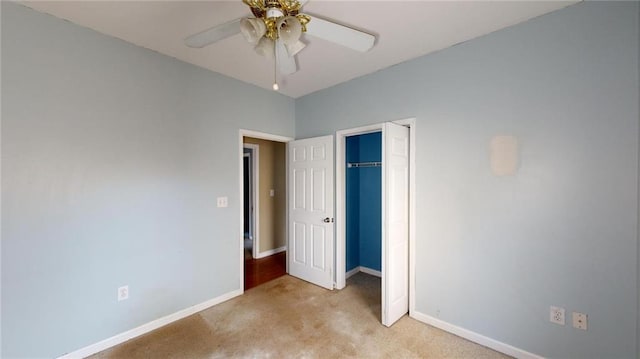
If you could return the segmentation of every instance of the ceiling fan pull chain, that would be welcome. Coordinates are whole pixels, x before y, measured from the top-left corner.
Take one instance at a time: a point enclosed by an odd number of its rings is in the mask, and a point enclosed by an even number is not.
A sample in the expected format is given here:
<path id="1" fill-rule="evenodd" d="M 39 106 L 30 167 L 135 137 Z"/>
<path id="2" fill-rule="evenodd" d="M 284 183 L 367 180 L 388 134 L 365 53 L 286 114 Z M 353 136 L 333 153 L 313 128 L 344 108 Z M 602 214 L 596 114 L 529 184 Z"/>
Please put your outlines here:
<path id="1" fill-rule="evenodd" d="M 278 68 L 277 60 L 277 56 L 274 56 L 274 78 L 273 89 L 274 91 L 278 91 L 279 90 L 279 86 L 277 82 L 277 66 Z M 274 40 L 274 42 L 274 52 L 276 51 L 275 47 L 276 45 Z"/>

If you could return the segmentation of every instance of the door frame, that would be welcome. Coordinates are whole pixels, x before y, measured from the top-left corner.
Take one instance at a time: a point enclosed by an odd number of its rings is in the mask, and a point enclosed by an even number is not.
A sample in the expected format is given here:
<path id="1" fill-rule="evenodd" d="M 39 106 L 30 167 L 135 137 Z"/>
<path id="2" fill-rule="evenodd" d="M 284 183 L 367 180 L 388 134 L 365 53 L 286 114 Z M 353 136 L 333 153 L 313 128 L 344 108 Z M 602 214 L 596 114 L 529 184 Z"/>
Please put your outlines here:
<path id="1" fill-rule="evenodd" d="M 336 197 L 335 206 L 336 229 L 335 236 L 336 240 L 335 273 L 335 285 L 337 289 L 343 289 L 346 285 L 346 179 L 345 164 L 346 158 L 346 137 L 382 131 L 384 123 L 364 126 L 336 131 L 336 167 L 335 171 L 336 181 Z M 415 158 L 416 118 L 409 118 L 390 122 L 409 128 L 409 138 L 410 142 L 409 151 L 409 263 L 409 315 L 413 315 L 415 308 L 415 167 Z"/>
<path id="2" fill-rule="evenodd" d="M 250 225 L 253 245 L 252 246 L 252 257 L 256 259 L 258 254 L 259 232 L 259 198 L 258 194 L 259 182 L 259 144 L 243 143 L 243 149 L 250 149 L 251 151 L 249 156 L 250 162 L 250 190 L 251 194 L 250 203 L 254 210 L 250 213 Z M 244 199 L 243 197 L 241 203 L 244 204 Z"/>
<path id="3" fill-rule="evenodd" d="M 293 138 L 289 137 L 251 130 L 239 129 L 238 146 L 238 185 L 239 201 L 240 205 L 238 210 L 239 216 L 238 223 L 239 233 L 239 279 L 239 287 L 242 293 L 244 293 L 244 215 L 243 211 L 244 195 L 243 161 L 244 155 L 244 143 L 243 141 L 244 137 L 249 137 L 271 141 L 286 143 L 293 140 Z M 285 231 L 285 242 L 288 246 L 288 218 L 285 220 L 287 221 Z M 286 171 L 288 171 L 288 156 L 285 150 L 285 161 Z M 285 208 L 285 213 L 289 213 L 288 200 L 285 196 L 286 207 Z M 285 182 L 285 187 L 288 188 L 289 184 Z M 258 219 L 258 215 L 256 215 L 256 222 Z"/>

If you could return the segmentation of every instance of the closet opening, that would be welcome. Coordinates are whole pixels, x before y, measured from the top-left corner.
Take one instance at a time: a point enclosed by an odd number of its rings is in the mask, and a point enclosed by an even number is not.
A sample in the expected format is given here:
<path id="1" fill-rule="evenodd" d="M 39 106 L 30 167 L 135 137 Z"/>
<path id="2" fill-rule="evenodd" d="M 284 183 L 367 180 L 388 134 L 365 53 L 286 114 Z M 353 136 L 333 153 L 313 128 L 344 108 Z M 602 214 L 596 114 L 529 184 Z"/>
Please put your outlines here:
<path id="1" fill-rule="evenodd" d="M 344 166 L 345 178 L 345 209 L 346 271 L 345 276 L 347 280 L 352 276 L 360 272 L 381 278 L 382 252 L 382 132 L 375 132 L 346 137 L 345 160 Z"/>

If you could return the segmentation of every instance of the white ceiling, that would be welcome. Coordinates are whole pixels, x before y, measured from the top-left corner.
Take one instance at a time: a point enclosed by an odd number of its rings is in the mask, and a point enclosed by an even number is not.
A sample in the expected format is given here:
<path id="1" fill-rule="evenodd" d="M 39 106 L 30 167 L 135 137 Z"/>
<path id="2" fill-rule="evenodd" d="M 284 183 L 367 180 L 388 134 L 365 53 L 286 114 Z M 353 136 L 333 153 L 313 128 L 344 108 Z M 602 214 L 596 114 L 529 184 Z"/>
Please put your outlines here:
<path id="1" fill-rule="evenodd" d="M 304 12 L 326 18 L 377 35 L 376 45 L 368 53 L 361 53 L 309 36 L 304 40 L 308 45 L 297 57 L 299 72 L 279 80 L 281 93 L 296 98 L 456 44 L 570 5 L 578 1 L 341 1 L 311 0 L 303 7 Z M 27 1 L 22 3 L 32 8 L 95 30 L 266 89 L 271 89 L 273 81 L 273 63 L 256 54 L 240 34 L 201 49 L 188 48 L 182 43 L 185 37 L 216 25 L 241 17 L 251 15 L 249 8 L 239 0 L 229 1 Z"/>

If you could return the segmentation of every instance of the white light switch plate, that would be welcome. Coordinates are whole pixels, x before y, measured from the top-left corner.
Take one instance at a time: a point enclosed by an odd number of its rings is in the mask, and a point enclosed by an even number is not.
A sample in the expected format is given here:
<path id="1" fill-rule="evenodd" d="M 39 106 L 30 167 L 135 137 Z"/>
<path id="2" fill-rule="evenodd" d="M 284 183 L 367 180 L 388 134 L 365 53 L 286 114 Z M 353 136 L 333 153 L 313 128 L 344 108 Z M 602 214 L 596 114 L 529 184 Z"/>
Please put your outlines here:
<path id="1" fill-rule="evenodd" d="M 228 197 L 218 197 L 217 200 L 217 207 L 222 208 L 228 207 Z"/>
<path id="2" fill-rule="evenodd" d="M 271 197 L 274 197 L 275 195 L 275 190 L 273 189 L 271 189 L 269 194 L 270 194 Z"/>
<path id="3" fill-rule="evenodd" d="M 128 299 L 129 295 L 128 285 L 117 288 L 119 289 L 118 290 L 117 296 L 119 302 L 120 301 Z"/>

